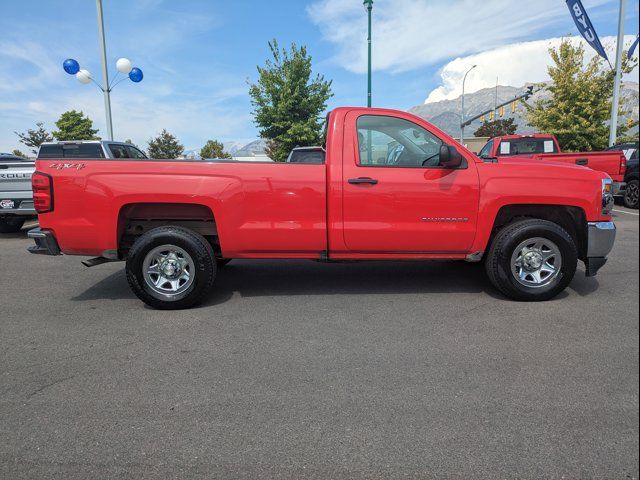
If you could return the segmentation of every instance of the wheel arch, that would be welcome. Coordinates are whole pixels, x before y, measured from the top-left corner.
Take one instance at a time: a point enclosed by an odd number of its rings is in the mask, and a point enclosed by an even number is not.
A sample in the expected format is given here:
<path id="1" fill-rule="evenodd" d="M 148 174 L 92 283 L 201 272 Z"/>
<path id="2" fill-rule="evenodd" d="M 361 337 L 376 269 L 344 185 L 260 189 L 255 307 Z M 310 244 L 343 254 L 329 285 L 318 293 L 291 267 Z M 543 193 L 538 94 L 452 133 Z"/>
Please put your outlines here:
<path id="1" fill-rule="evenodd" d="M 497 233 L 504 227 L 518 220 L 530 218 L 546 220 L 557 224 L 563 228 L 573 239 L 576 245 L 580 259 L 586 259 L 588 238 L 586 215 L 584 209 L 574 206 L 558 205 L 536 204 L 512 204 L 502 206 L 498 211 L 494 219 L 491 231 L 486 246 L 486 251 L 490 248 Z"/>
<path id="2" fill-rule="evenodd" d="M 137 238 L 153 228 L 172 225 L 190 229 L 205 237 L 211 244 L 217 256 L 221 250 L 219 236 L 215 214 L 209 205 L 198 203 L 168 202 L 136 202 L 122 205 L 118 212 L 117 225 L 117 240 L 118 256 L 125 259 L 128 251 Z"/>

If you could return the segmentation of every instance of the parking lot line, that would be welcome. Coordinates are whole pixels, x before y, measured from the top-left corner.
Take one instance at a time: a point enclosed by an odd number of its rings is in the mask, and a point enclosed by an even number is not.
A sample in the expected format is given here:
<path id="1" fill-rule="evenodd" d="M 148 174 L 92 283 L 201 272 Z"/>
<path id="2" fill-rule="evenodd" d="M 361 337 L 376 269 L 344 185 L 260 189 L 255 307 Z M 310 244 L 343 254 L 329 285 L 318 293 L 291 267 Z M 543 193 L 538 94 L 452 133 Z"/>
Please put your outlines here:
<path id="1" fill-rule="evenodd" d="M 637 213 L 620 210 L 614 209 L 613 212 L 620 213 L 622 213 L 635 216 L 639 216 L 640 214 Z"/>

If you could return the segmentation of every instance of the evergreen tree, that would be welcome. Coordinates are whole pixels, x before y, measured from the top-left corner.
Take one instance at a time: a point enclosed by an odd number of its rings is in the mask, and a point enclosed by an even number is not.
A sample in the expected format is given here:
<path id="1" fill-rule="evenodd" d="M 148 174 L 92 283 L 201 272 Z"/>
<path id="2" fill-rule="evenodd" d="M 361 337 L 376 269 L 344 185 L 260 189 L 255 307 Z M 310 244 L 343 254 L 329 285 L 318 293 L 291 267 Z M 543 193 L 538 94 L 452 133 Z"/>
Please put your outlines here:
<path id="1" fill-rule="evenodd" d="M 18 149 L 14 149 L 12 152 L 12 154 L 18 157 L 24 158 L 28 158 L 28 156 L 19 150 Z"/>
<path id="2" fill-rule="evenodd" d="M 184 149 L 183 145 L 181 145 L 175 136 L 171 134 L 164 128 L 161 133 L 156 137 L 148 140 L 148 154 L 150 158 L 163 159 L 175 159 L 183 153 Z"/>
<path id="3" fill-rule="evenodd" d="M 228 152 L 224 151 L 224 145 L 216 140 L 208 140 L 205 144 L 200 151 L 200 156 L 203 158 L 213 158 L 228 159 L 233 158 Z"/>
<path id="4" fill-rule="evenodd" d="M 257 83 L 250 85 L 249 91 L 254 109 L 255 121 L 260 130 L 261 137 L 267 140 L 267 153 L 275 161 L 285 161 L 293 147 L 300 146 L 313 146 L 321 143 L 323 123 L 322 114 L 326 108 L 327 100 L 333 96 L 331 89 L 331 81 L 326 81 L 323 76 L 317 75 L 312 79 L 312 59 L 304 46 L 298 47 L 293 43 L 290 50 L 280 49 L 275 38 L 269 45 L 272 59 L 267 60 L 264 67 L 258 67 L 259 78 Z"/>
<path id="5" fill-rule="evenodd" d="M 80 140 L 97 140 L 101 138 L 95 135 L 99 130 L 93 128 L 93 122 L 89 117 L 85 117 L 82 111 L 71 110 L 63 113 L 56 123 L 58 130 L 53 132 L 53 136 L 59 141 Z"/>

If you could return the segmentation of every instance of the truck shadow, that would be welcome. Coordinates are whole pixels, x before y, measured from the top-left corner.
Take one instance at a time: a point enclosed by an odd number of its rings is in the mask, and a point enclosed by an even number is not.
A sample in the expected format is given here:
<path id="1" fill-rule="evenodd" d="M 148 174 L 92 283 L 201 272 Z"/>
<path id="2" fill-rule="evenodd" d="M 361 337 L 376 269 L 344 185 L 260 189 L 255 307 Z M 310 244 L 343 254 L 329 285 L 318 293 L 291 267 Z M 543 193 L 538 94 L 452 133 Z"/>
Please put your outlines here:
<path id="1" fill-rule="evenodd" d="M 449 261 L 413 262 L 362 262 L 322 264 L 309 261 L 247 261 L 235 260 L 219 272 L 214 288 L 204 301 L 202 307 L 218 305 L 230 300 L 235 294 L 244 297 L 353 294 L 398 294 L 482 293 L 498 300 L 508 301 L 491 286 L 481 265 Z M 128 286 L 123 270 L 119 270 L 93 285 L 72 300 L 77 301 L 108 299 L 135 298 Z M 569 288 L 582 297 L 597 291 L 599 285 L 596 279 L 587 277 L 579 270 Z M 554 300 L 560 300 L 568 296 L 568 292 L 563 292 Z"/>

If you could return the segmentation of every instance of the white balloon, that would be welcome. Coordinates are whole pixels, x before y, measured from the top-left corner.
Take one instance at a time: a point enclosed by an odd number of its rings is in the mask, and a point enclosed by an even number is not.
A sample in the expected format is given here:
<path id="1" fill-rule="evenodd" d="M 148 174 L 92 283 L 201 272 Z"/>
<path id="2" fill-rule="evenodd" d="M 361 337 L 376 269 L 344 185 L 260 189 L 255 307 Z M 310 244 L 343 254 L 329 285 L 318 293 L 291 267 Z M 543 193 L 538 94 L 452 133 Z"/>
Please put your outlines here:
<path id="1" fill-rule="evenodd" d="M 87 84 L 91 82 L 91 75 L 89 71 L 84 69 L 80 69 L 76 74 L 76 77 L 80 83 L 85 84 Z"/>
<path id="2" fill-rule="evenodd" d="M 130 60 L 126 58 L 119 58 L 116 63 L 116 67 L 118 71 L 124 74 L 128 74 L 132 69 L 132 64 Z"/>

